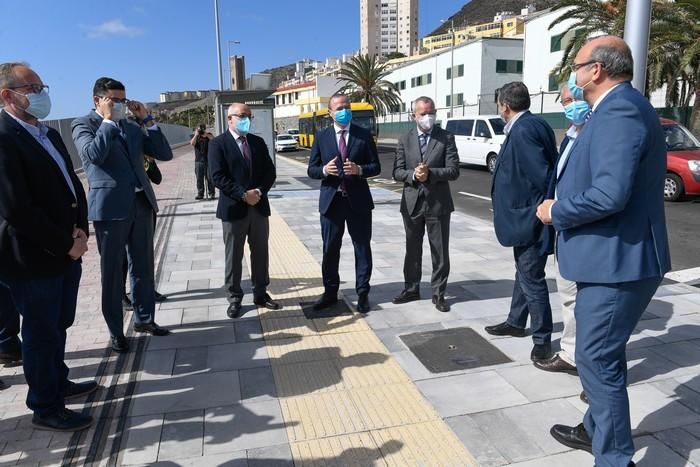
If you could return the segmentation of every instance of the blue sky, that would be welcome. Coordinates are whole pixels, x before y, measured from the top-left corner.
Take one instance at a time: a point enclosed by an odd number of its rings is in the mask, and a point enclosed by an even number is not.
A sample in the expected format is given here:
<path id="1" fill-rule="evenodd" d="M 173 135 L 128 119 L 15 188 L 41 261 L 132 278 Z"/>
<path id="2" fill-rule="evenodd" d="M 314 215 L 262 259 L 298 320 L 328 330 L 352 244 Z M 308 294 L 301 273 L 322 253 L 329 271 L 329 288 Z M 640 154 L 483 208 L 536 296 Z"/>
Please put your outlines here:
<path id="1" fill-rule="evenodd" d="M 72 117 L 86 113 L 91 107 L 91 90 L 96 77 L 111 76 L 125 83 L 128 97 L 148 102 L 157 101 L 160 92 L 190 89 L 216 89 L 218 85 L 213 8 L 213 0 L 138 0 L 35 0 L 29 3 L 13 0 L 0 0 L 3 22 L 0 32 L 0 62 L 25 61 L 30 63 L 50 88 L 53 108 L 50 118 Z M 359 0 L 219 0 L 222 48 L 222 55 L 226 56 L 226 40 L 239 40 L 242 44 L 233 46 L 232 53 L 246 55 L 246 70 L 248 74 L 308 57 L 318 59 L 350 52 L 359 49 Z M 439 25 L 440 21 L 459 10 L 466 0 L 419 0 L 419 35 L 424 35 Z M 228 74 L 224 57 L 224 80 Z"/>

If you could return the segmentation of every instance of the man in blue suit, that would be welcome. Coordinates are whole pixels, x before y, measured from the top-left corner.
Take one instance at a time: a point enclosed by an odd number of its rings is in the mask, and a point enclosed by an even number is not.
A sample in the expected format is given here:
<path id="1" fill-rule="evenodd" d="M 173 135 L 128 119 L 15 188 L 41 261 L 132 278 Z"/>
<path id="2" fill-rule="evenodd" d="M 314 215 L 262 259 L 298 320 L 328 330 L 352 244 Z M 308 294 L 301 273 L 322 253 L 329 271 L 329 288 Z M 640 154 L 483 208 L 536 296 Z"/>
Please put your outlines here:
<path id="1" fill-rule="evenodd" d="M 372 268 L 371 242 L 373 201 L 366 178 L 380 174 L 380 164 L 375 143 L 369 131 L 351 123 L 352 114 L 349 100 L 344 94 L 334 94 L 328 101 L 329 114 L 333 121 L 333 125 L 318 132 L 313 143 L 308 169 L 309 178 L 322 179 L 319 200 L 323 245 L 322 270 L 324 293 L 314 304 L 315 311 L 326 308 L 336 303 L 340 280 L 338 270 L 342 240 L 346 223 L 355 251 L 356 291 L 358 295 L 357 310 L 363 313 L 369 312 L 370 277 Z"/>
<path id="2" fill-rule="evenodd" d="M 88 179 L 88 216 L 94 225 L 101 262 L 102 311 L 111 335 L 113 349 L 117 352 L 128 352 L 128 345 L 123 330 L 122 294 L 124 281 L 122 266 L 126 246 L 132 277 L 131 287 L 134 307 L 135 331 L 158 336 L 168 335 L 169 331 L 158 326 L 154 320 L 155 305 L 153 241 L 153 213 L 158 210 L 155 194 L 146 174 L 143 161 L 144 153 L 160 161 L 172 160 L 173 155 L 168 142 L 142 103 L 127 100 L 124 84 L 116 80 L 104 77 L 97 80 L 93 89 L 95 109 L 87 115 L 72 121 L 72 135 Z M 127 107 L 146 129 L 125 118 Z"/>
<path id="3" fill-rule="evenodd" d="M 569 87 L 574 98 L 584 98 L 592 107 L 592 114 L 576 140 L 567 158 L 558 164 L 557 200 L 546 200 L 538 209 L 538 217 L 545 223 L 553 224 L 558 233 L 557 255 L 562 276 L 577 283 L 576 318 L 576 365 L 590 405 L 583 422 L 575 427 L 556 425 L 550 430 L 553 437 L 567 446 L 592 452 L 597 466 L 631 466 L 634 449 L 630 423 L 625 345 L 665 274 L 671 268 L 663 201 L 664 180 L 666 169 L 666 149 L 663 131 L 656 113 L 646 98 L 632 87 L 633 61 L 630 50 L 621 38 L 605 36 L 591 40 L 581 48 L 573 64 Z"/>
<path id="4" fill-rule="evenodd" d="M 499 112 L 507 123 L 505 127 L 506 139 L 497 158 L 492 183 L 492 198 L 496 236 L 503 246 L 513 247 L 516 269 L 515 280 L 510 312 L 505 322 L 484 328 L 491 335 L 522 337 L 527 336 L 525 328 L 529 314 L 534 345 L 531 354 L 531 361 L 542 361 L 551 357 L 552 315 L 545 275 L 547 255 L 542 253 L 542 247 L 546 234 L 544 227 L 535 216 L 537 206 L 544 200 L 557 154 L 556 142 L 553 131 L 545 121 L 529 113 L 530 101 L 528 88 L 522 82 L 512 82 L 503 86 L 498 93 Z"/>

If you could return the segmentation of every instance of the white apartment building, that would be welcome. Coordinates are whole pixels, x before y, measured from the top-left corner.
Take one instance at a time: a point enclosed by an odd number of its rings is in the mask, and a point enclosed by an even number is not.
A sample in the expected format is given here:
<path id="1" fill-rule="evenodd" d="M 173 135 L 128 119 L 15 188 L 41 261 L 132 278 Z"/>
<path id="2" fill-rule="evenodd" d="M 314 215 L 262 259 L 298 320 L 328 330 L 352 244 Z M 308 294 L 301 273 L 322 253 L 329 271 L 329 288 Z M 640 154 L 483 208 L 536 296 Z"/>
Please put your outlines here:
<path id="1" fill-rule="evenodd" d="M 298 118 L 301 113 L 316 111 L 327 107 L 328 100 L 342 85 L 336 78 L 327 76 L 318 76 L 314 80 L 288 85 L 281 85 L 272 95 L 275 99 L 274 118 L 276 125 L 278 131 L 283 131 L 289 128 L 298 128 Z"/>
<path id="2" fill-rule="evenodd" d="M 418 28 L 418 0 L 360 0 L 361 54 L 385 56 L 393 52 L 398 52 L 408 56 L 418 52 L 419 47 Z"/>
<path id="3" fill-rule="evenodd" d="M 423 95 L 430 97 L 436 102 L 438 121 L 447 118 L 452 106 L 454 116 L 496 113 L 495 96 L 496 90 L 508 82 L 522 80 L 523 60 L 523 40 L 516 38 L 479 38 L 456 46 L 453 51 L 454 58 L 450 49 L 440 51 L 395 69 L 385 78 L 397 85 L 401 94 L 402 104 L 398 112 L 379 119 L 379 123 L 407 120 L 413 101 Z M 455 67 L 450 67 L 453 58 Z M 454 91 L 451 95 L 451 85 Z"/>

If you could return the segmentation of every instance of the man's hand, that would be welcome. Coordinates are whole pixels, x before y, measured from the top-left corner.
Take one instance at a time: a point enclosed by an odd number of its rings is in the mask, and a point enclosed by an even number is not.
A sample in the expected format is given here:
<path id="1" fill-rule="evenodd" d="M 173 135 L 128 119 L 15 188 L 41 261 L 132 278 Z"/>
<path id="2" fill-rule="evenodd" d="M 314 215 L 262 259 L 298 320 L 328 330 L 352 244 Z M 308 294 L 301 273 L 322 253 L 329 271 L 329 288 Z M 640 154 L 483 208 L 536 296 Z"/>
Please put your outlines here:
<path id="1" fill-rule="evenodd" d="M 111 120 L 112 114 L 112 104 L 110 99 L 106 97 L 100 97 L 96 107 L 97 109 L 104 119 Z"/>
<path id="2" fill-rule="evenodd" d="M 540 219 L 543 224 L 548 225 L 552 225 L 552 220 L 550 215 L 551 211 L 551 207 L 555 204 L 556 200 L 546 199 L 538 206 L 536 216 Z"/>
<path id="3" fill-rule="evenodd" d="M 81 232 L 77 234 L 74 230 L 74 235 L 73 245 L 68 254 L 71 259 L 77 260 L 85 254 L 88 250 L 87 239 L 87 235 L 80 229 L 75 229 L 75 230 Z"/>
<path id="4" fill-rule="evenodd" d="M 260 201 L 261 197 L 257 189 L 253 189 L 251 190 L 246 191 L 245 196 L 245 202 L 252 206 L 254 206 Z"/>
<path id="5" fill-rule="evenodd" d="M 359 166 L 355 163 L 348 159 L 347 158 L 343 165 L 343 168 L 344 174 L 349 175 L 358 175 L 360 174 L 360 170 Z"/>
<path id="6" fill-rule="evenodd" d="M 429 171 L 427 165 L 423 163 L 421 163 L 416 166 L 415 173 L 415 179 L 420 182 L 424 182 L 427 181 Z"/>
<path id="7" fill-rule="evenodd" d="M 139 121 L 141 121 L 147 117 L 148 113 L 147 109 L 141 102 L 131 100 L 128 104 L 128 108 Z"/>
<path id="8" fill-rule="evenodd" d="M 74 229 L 72 235 L 74 239 L 78 238 L 82 238 L 86 240 L 87 240 L 88 237 L 86 232 L 80 228 L 74 227 Z"/>
<path id="9" fill-rule="evenodd" d="M 324 171 L 327 175 L 338 176 L 339 172 L 337 165 L 337 161 L 340 156 L 337 156 L 337 157 L 329 161 L 324 167 Z"/>

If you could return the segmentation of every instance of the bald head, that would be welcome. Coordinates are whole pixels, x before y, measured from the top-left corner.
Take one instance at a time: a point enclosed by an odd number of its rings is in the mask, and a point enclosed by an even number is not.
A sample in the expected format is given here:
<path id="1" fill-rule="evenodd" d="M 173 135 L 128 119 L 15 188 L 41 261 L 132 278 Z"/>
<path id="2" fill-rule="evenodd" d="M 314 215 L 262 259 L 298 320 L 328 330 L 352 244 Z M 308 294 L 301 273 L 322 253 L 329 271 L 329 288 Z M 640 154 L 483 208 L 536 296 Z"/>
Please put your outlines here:
<path id="1" fill-rule="evenodd" d="M 249 106 L 243 103 L 232 103 L 227 110 L 227 117 L 229 129 L 244 136 L 247 132 L 249 127 L 249 123 L 252 118 L 252 113 Z M 241 127 L 237 126 L 239 122 L 248 124 L 248 127 Z"/>
<path id="2" fill-rule="evenodd" d="M 233 115 L 241 115 L 246 114 L 249 116 L 251 113 L 249 106 L 243 103 L 232 103 L 229 107 L 227 113 L 228 116 Z"/>
<path id="3" fill-rule="evenodd" d="M 576 57 L 576 62 L 580 63 L 593 62 L 600 63 L 605 73 L 609 79 L 616 81 L 624 81 L 631 80 L 633 76 L 633 57 L 630 49 L 623 39 L 616 36 L 606 35 L 593 38 L 586 43 L 580 50 Z"/>

